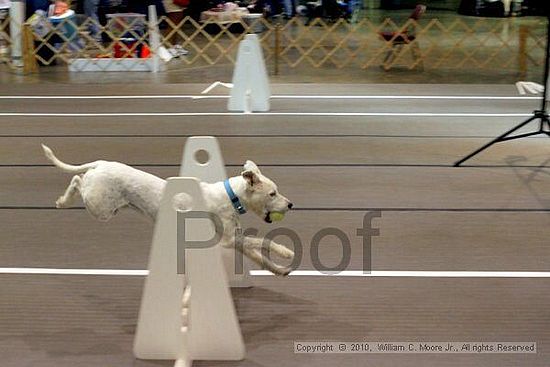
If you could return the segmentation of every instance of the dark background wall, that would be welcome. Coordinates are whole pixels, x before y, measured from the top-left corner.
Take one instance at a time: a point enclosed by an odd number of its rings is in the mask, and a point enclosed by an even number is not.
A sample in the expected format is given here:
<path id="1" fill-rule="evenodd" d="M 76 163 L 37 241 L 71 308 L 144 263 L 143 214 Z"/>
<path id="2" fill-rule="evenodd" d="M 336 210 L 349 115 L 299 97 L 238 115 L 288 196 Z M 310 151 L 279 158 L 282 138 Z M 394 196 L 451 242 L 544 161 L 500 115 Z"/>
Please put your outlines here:
<path id="1" fill-rule="evenodd" d="M 455 11 L 459 8 L 460 0 L 380 0 L 380 8 L 385 9 L 408 8 L 414 8 L 417 3 L 425 4 L 431 9 L 450 10 Z"/>
<path id="2" fill-rule="evenodd" d="M 429 9 L 457 11 L 459 8 L 461 0 L 365 0 L 365 3 L 370 7 L 377 7 L 383 9 L 400 9 L 413 8 L 418 3 L 427 5 Z M 523 6 L 522 15 L 544 15 L 550 13 L 550 0 L 523 0 Z M 465 4 L 475 4 L 474 0 L 465 1 Z"/>

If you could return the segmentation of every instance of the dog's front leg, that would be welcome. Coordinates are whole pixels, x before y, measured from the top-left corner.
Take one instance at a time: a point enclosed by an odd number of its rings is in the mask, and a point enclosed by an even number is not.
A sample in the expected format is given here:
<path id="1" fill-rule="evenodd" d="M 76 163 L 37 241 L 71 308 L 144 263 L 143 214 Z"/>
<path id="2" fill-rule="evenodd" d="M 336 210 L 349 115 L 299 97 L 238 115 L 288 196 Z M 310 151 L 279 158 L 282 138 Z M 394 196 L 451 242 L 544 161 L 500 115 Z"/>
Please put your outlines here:
<path id="1" fill-rule="evenodd" d="M 267 257 L 262 254 L 260 250 L 252 248 L 243 248 L 242 253 L 263 268 L 268 270 L 274 274 L 282 276 L 286 276 L 290 273 L 292 269 L 288 267 L 284 267 L 276 264 L 271 260 Z"/>
<path id="2" fill-rule="evenodd" d="M 248 245 L 253 248 L 259 249 L 266 248 L 270 254 L 272 252 L 286 259 L 294 259 L 294 252 L 286 247 L 266 238 L 263 239 L 255 237 L 244 237 L 248 241 Z"/>
<path id="3" fill-rule="evenodd" d="M 281 266 L 275 263 L 268 257 L 263 255 L 261 251 L 263 240 L 258 238 L 248 237 L 242 237 L 242 245 L 237 245 L 237 249 L 239 250 L 246 256 L 259 265 L 275 274 L 276 275 L 286 276 L 290 273 L 292 269 L 288 267 Z M 286 249 L 291 252 L 293 251 Z"/>

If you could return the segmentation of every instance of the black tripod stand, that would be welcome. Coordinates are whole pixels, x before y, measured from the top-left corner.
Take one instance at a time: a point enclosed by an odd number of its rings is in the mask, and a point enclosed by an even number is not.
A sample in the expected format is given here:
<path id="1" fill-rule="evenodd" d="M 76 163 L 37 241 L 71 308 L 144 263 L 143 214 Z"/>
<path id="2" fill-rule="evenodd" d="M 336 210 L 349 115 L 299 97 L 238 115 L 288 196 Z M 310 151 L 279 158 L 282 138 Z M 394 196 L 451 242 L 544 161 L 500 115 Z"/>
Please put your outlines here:
<path id="1" fill-rule="evenodd" d="M 455 163 L 454 166 L 457 167 L 466 161 L 493 145 L 497 143 L 537 135 L 544 134 L 550 137 L 550 121 L 547 109 L 547 99 L 549 76 L 550 58 L 550 15 L 549 13 L 547 24 L 546 60 L 545 62 L 544 81 L 544 92 L 540 110 L 535 110 L 532 116 L 515 127 L 501 135 L 465 157 Z M 538 128 L 536 131 L 514 135 L 510 135 L 532 122 L 533 121 L 538 121 Z"/>

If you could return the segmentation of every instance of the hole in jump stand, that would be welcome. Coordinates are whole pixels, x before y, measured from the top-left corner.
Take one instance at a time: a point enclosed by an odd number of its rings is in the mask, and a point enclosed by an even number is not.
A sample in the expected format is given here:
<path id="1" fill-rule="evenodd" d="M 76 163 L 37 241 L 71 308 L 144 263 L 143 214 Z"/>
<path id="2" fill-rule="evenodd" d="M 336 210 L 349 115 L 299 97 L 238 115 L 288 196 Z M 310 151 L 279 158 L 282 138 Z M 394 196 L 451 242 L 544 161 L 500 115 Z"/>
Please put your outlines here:
<path id="1" fill-rule="evenodd" d="M 197 163 L 204 166 L 205 165 L 207 165 L 210 159 L 210 155 L 209 154 L 206 150 L 202 149 L 195 151 L 194 157 Z"/>

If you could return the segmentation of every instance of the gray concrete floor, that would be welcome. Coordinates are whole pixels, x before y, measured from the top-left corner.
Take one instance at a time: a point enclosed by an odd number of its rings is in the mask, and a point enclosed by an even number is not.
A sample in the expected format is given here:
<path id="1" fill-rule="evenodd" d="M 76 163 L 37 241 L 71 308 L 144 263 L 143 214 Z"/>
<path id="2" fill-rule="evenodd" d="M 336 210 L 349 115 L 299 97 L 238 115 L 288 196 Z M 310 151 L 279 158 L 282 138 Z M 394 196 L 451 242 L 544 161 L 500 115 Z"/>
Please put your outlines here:
<path id="1" fill-rule="evenodd" d="M 523 79 L 517 71 L 505 71 L 486 69 L 426 69 L 422 71 L 396 67 L 392 71 L 387 72 L 380 68 L 371 68 L 364 70 L 351 68 L 342 70 L 333 68 L 316 69 L 304 66 L 295 68 L 281 67 L 279 74 L 275 75 L 272 69 L 268 70 L 270 83 L 354 83 L 365 84 L 371 83 L 382 84 L 423 83 L 430 84 L 447 83 L 464 84 L 511 84 Z M 98 73 L 68 73 L 65 66 L 57 66 L 47 69 L 43 66 L 39 74 L 17 75 L 9 71 L 0 72 L 0 83 L 30 83 L 35 84 L 48 83 L 93 84 L 97 83 L 108 84 L 146 83 L 161 84 L 184 83 L 201 83 L 219 81 L 231 82 L 234 64 L 223 64 L 211 66 L 186 67 L 156 74 L 131 72 L 119 73 L 106 72 Z M 525 80 L 541 82 L 542 72 L 533 68 Z"/>
<path id="2" fill-rule="evenodd" d="M 0 115 L 0 267 L 43 267 L 117 269 L 146 269 L 153 227 L 136 213 L 124 210 L 110 223 L 96 222 L 77 202 L 75 210 L 55 210 L 54 203 L 71 178 L 53 167 L 42 155 L 40 143 L 49 144 L 62 160 L 74 163 L 103 159 L 122 161 L 165 178 L 177 174 L 185 138 L 192 135 L 218 136 L 229 175 L 238 174 L 245 159 L 255 160 L 266 174 L 277 182 L 281 191 L 297 204 L 282 224 L 298 233 L 309 255 L 310 240 L 319 229 L 336 226 L 349 235 L 352 255 L 348 270 L 362 269 L 363 240 L 355 235 L 366 212 L 379 209 L 383 216 L 374 222 L 381 234 L 372 241 L 372 270 L 548 271 L 550 259 L 548 240 L 550 233 L 549 147 L 547 138 L 530 138 L 498 145 L 461 168 L 452 168 L 452 162 L 524 119 L 520 116 L 493 117 L 236 115 L 228 116 L 75 116 L 71 113 L 225 112 L 225 99 L 39 100 L 1 98 L 16 95 L 197 95 L 207 84 L 122 85 L 22 84 L 0 86 L 0 111 L 19 115 Z M 197 362 L 195 366 L 484 366 L 547 366 L 550 353 L 549 278 L 289 278 L 257 277 L 253 288 L 232 291 L 247 348 L 247 359 L 237 362 Z M 171 361 L 139 361 L 132 358 L 132 345 L 143 282 L 142 277 L 0 275 L 0 357 L 2 366 L 89 367 L 103 366 L 136 367 L 171 366 Z M 294 340 L 376 341 L 537 341 L 538 354 L 450 355 L 299 355 L 292 352 Z M 420 100 L 388 99 L 295 100 L 273 98 L 271 112 L 410 112 L 528 114 L 539 105 L 537 100 Z M 513 85 L 410 85 L 272 84 L 273 94 L 518 96 Z M 328 265 L 335 265 L 341 255 L 339 244 L 329 240 L 321 246 L 319 256 Z M 243 218 L 244 227 L 253 226 L 262 234 L 274 228 L 249 214 Z M 314 269 L 310 257 L 305 255 L 299 269 Z"/>

